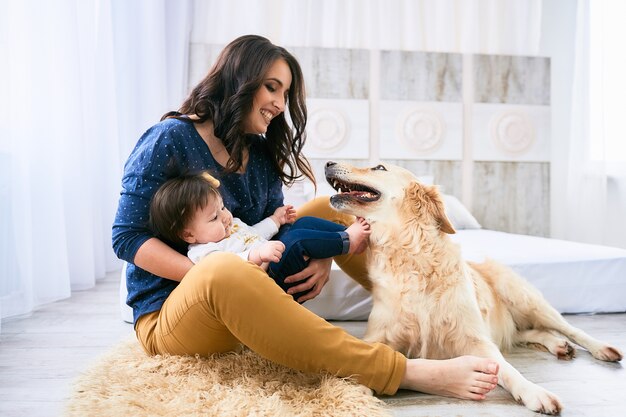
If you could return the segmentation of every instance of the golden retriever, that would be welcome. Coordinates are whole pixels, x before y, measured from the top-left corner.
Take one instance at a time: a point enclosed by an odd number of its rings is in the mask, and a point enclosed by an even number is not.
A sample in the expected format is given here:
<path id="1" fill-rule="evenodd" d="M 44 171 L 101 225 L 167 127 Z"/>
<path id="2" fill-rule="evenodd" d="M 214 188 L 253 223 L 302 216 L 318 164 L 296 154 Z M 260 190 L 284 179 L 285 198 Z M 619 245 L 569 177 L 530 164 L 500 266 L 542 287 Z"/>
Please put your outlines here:
<path id="1" fill-rule="evenodd" d="M 569 340 L 587 349 L 595 358 L 605 361 L 621 361 L 621 350 L 595 339 L 569 324 L 530 284 L 507 267 L 491 261 L 480 264 L 464 262 L 459 247 L 448 237 L 456 231 L 446 216 L 443 201 L 437 187 L 421 184 L 410 171 L 393 165 L 378 165 L 372 168 L 359 168 L 343 163 L 327 162 L 325 169 L 326 180 L 339 193 L 331 197 L 331 206 L 340 211 L 364 218 L 372 225 L 368 256 L 368 270 L 372 285 L 373 306 L 368 322 L 365 340 L 385 343 L 411 358 L 445 359 L 467 354 L 493 358 L 499 363 L 499 383 L 517 400 L 533 411 L 557 415 L 563 407 L 557 396 L 526 379 L 506 361 L 500 352 L 516 344 L 541 345 L 560 359 L 571 359 L 576 353 Z"/>

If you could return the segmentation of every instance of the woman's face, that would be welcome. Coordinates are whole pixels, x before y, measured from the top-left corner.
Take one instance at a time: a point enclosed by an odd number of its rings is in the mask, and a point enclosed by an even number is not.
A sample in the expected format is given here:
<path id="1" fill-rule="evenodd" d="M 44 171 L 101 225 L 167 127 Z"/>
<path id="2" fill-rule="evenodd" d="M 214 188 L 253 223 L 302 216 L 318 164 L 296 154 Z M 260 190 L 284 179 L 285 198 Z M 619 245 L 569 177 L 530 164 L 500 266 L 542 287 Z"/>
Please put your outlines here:
<path id="1" fill-rule="evenodd" d="M 286 61 L 282 58 L 276 60 L 272 65 L 266 74 L 262 85 L 255 93 L 253 101 L 252 109 L 245 122 L 244 129 L 244 133 L 255 134 L 261 134 L 265 133 L 272 119 L 284 111 L 292 78 L 290 69 Z"/>

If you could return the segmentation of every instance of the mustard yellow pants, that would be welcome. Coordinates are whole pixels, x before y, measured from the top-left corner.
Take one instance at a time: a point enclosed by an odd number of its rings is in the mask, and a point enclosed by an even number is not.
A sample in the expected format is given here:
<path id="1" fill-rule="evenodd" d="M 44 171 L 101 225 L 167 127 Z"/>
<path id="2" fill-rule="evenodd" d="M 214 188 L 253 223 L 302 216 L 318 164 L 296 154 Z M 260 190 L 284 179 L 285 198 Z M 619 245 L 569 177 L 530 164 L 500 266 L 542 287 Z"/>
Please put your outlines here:
<path id="1" fill-rule="evenodd" d="M 386 345 L 378 343 L 370 344 L 352 336 L 341 328 L 332 325 L 293 300 L 260 268 L 231 253 L 213 253 L 193 267 L 167 299 L 160 311 L 141 316 L 135 326 L 138 339 L 149 354 L 196 354 L 205 355 L 235 350 L 242 343 L 263 357 L 296 370 L 311 372 L 326 371 L 341 377 L 352 376 L 360 383 L 380 394 L 395 394 L 406 368 L 406 358 Z M 320 197 L 298 209 L 298 216 L 312 215 L 347 225 L 353 222 L 353 218 L 338 213 L 329 206 L 328 197 Z M 369 287 L 362 256 L 345 255 L 335 259 L 342 269 Z"/>

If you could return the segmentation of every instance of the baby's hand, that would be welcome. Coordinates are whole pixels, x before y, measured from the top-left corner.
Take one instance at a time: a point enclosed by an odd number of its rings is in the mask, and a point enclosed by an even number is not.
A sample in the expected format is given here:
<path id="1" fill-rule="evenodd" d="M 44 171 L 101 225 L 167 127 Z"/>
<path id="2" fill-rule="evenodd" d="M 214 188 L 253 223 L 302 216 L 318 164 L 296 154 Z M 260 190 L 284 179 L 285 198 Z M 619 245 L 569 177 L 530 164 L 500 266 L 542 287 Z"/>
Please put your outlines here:
<path id="1" fill-rule="evenodd" d="M 285 247 L 283 243 L 279 241 L 268 241 L 258 248 L 258 253 L 259 257 L 262 262 L 279 262 L 285 249 Z"/>
<path id="2" fill-rule="evenodd" d="M 292 205 L 286 205 L 277 208 L 274 213 L 271 217 L 272 217 L 279 227 L 287 223 L 293 223 L 296 218 L 296 211 Z"/>

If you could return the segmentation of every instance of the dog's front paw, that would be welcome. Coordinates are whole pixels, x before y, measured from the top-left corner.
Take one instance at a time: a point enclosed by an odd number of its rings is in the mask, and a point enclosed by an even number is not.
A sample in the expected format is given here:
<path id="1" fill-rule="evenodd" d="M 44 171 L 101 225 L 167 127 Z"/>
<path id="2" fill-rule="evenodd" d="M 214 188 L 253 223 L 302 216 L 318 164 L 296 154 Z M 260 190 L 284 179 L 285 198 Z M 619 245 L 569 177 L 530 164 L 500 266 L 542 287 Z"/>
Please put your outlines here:
<path id="1" fill-rule="evenodd" d="M 576 351 L 573 345 L 566 340 L 562 340 L 562 342 L 558 344 L 554 347 L 554 351 L 552 353 L 560 360 L 569 360 L 573 359 L 576 355 Z"/>
<path id="2" fill-rule="evenodd" d="M 563 407 L 558 397 L 550 392 L 536 385 L 532 385 L 517 397 L 516 398 L 517 400 L 533 411 L 550 415 L 558 415 Z"/>
<path id="3" fill-rule="evenodd" d="M 608 345 L 603 345 L 599 349 L 589 352 L 597 359 L 605 361 L 614 362 L 620 361 L 624 358 L 622 352 L 618 349 L 612 346 Z"/>

